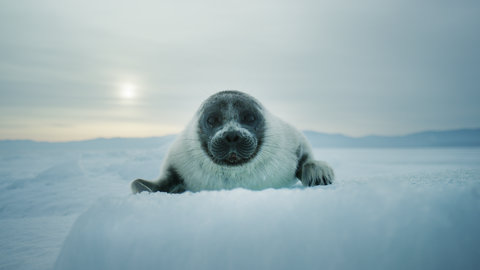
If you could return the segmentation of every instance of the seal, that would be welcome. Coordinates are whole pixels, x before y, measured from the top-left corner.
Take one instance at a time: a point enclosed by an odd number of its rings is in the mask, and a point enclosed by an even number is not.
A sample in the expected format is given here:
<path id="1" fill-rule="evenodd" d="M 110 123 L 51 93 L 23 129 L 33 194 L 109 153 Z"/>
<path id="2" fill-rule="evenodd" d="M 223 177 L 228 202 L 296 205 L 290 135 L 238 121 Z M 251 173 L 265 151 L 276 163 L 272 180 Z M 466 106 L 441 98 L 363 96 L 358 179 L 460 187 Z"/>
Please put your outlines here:
<path id="1" fill-rule="evenodd" d="M 156 192 L 180 193 L 187 191 L 215 190 L 241 188 L 256 190 L 285 187 L 291 186 L 300 180 L 304 186 L 327 185 L 334 181 L 334 173 L 331 167 L 324 162 L 314 159 L 310 145 L 302 133 L 290 125 L 270 113 L 261 103 L 251 96 L 242 92 L 229 90 L 216 93 L 203 102 L 199 109 L 188 125 L 177 137 L 163 162 L 159 179 L 153 182 L 141 179 L 134 180 L 131 184 L 132 193 L 138 193 L 143 191 Z"/>

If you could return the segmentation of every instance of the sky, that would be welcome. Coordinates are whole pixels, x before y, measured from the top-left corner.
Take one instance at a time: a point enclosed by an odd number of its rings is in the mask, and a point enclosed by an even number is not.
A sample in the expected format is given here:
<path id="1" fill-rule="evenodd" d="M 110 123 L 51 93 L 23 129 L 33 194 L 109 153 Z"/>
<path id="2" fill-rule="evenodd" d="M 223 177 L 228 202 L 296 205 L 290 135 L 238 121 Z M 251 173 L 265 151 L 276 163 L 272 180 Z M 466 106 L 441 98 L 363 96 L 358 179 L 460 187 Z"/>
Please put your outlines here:
<path id="1" fill-rule="evenodd" d="M 374 134 L 383 135 L 400 135 L 420 131 L 480 127 L 480 2 L 468 0 L 451 1 L 447 0 L 376 0 L 354 1 L 312 0 L 172 1 L 139 0 L 135 1 L 7 0 L 0 3 L 0 139 L 30 139 L 44 141 L 67 141 L 106 137 L 146 137 L 177 133 L 185 127 L 203 100 L 215 92 L 227 89 L 241 90 L 254 96 L 272 112 L 300 129 L 359 136 Z"/>

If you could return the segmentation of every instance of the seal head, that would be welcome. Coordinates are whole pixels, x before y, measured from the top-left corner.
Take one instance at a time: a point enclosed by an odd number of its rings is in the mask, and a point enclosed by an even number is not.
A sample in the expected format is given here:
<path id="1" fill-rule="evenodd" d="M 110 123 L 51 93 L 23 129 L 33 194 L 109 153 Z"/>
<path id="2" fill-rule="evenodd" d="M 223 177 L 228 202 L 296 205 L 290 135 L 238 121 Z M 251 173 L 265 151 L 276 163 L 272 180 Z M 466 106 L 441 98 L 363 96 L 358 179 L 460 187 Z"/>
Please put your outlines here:
<path id="1" fill-rule="evenodd" d="M 219 165 L 234 166 L 238 166 L 248 162 L 256 156 L 262 146 L 265 130 L 265 120 L 262 112 L 264 108 L 254 98 L 244 93 L 236 91 L 222 91 L 212 96 L 205 101 L 200 109 L 201 114 L 198 120 L 198 136 L 200 140 L 203 151 L 208 155 L 213 162 Z"/>

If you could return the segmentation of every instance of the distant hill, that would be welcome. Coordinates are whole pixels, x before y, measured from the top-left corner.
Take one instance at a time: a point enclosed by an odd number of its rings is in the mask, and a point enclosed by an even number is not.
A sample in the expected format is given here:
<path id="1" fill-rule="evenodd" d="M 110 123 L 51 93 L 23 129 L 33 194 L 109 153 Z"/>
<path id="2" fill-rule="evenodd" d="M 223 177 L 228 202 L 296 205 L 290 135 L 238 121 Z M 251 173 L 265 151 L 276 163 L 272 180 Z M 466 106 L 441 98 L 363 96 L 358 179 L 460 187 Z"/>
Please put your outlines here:
<path id="1" fill-rule="evenodd" d="M 400 136 L 368 136 L 356 138 L 346 136 L 339 134 L 327 134 L 310 131 L 305 131 L 304 133 L 314 147 L 386 147 L 458 147 L 480 147 L 480 129 L 458 129 L 460 130 L 438 131 L 429 131 Z"/>
<path id="2" fill-rule="evenodd" d="M 0 151 L 9 150 L 85 150 L 104 150 L 127 149 L 152 149 L 165 146 L 173 142 L 175 135 L 167 135 L 160 137 L 138 138 L 101 138 L 81 141 L 63 142 L 40 142 L 28 140 L 0 140 Z"/>
<path id="3" fill-rule="evenodd" d="M 311 143 L 313 147 L 372 148 L 386 148 L 390 147 L 394 148 L 409 147 L 480 147 L 480 129 L 458 129 L 460 130 L 440 131 L 429 131 L 400 136 L 368 136 L 356 138 L 338 134 L 328 134 L 311 131 L 303 132 Z M 108 139 L 102 138 L 82 141 L 64 142 L 39 142 L 28 140 L 0 140 L 0 151 L 19 150 L 39 150 L 43 149 L 48 150 L 88 150 L 143 149 L 150 149 L 167 146 L 173 141 L 176 135 L 166 135 L 168 136 L 144 138 L 112 138 Z"/>

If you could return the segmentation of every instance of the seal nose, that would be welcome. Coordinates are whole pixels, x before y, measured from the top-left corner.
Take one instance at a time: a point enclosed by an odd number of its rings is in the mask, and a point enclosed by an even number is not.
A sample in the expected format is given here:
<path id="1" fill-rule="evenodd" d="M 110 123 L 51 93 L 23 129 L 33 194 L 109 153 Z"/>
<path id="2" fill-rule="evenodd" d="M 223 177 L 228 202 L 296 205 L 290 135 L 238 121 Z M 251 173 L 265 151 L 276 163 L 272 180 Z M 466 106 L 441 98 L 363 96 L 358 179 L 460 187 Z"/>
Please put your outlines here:
<path id="1" fill-rule="evenodd" d="M 224 136 L 225 141 L 231 144 L 237 143 L 240 139 L 240 134 L 238 132 L 234 131 L 228 131 L 230 132 L 226 132 Z"/>

